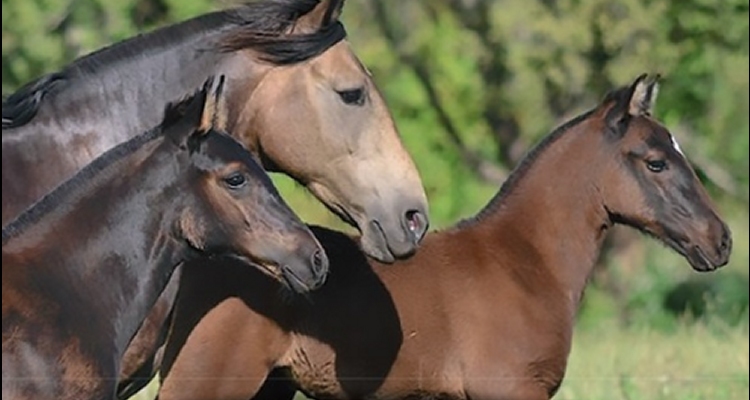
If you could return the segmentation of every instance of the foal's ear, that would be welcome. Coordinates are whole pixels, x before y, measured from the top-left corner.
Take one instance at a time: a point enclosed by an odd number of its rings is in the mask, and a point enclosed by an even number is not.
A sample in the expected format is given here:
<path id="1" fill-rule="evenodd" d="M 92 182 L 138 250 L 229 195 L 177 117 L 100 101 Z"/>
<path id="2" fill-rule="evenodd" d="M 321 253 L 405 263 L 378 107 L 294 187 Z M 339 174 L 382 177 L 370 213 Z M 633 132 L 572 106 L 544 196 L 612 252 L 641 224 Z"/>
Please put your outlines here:
<path id="1" fill-rule="evenodd" d="M 603 107 L 606 107 L 607 111 L 605 119 L 610 131 L 620 135 L 624 134 L 628 123 L 631 118 L 641 116 L 650 115 L 658 90 L 658 74 L 651 78 L 646 74 L 642 74 L 630 85 L 608 94 L 603 103 Z"/>
<path id="2" fill-rule="evenodd" d="M 658 81 L 661 76 L 657 74 L 650 79 L 645 73 L 637 78 L 635 82 L 631 86 L 631 93 L 628 112 L 632 116 L 639 116 L 650 115 L 658 93 Z"/>
<path id="3" fill-rule="evenodd" d="M 227 122 L 227 106 L 223 95 L 224 79 L 223 75 L 217 79 L 212 76 L 206 80 L 201 88 L 192 95 L 178 102 L 169 104 L 166 108 L 161 126 L 166 136 L 179 146 L 187 146 L 190 138 L 196 138 L 204 135 L 212 130 L 224 130 Z"/>
<path id="4" fill-rule="evenodd" d="M 343 6 L 344 0 L 321 0 L 311 11 L 299 17 L 294 25 L 293 32 L 298 34 L 311 33 L 317 31 L 320 27 L 325 26 L 337 20 L 340 16 Z"/>
<path id="5" fill-rule="evenodd" d="M 204 134 L 212 130 L 225 131 L 227 123 L 227 109 L 226 100 L 224 94 L 225 75 L 221 75 L 216 79 L 211 79 L 205 83 L 204 87 L 205 97 L 205 101 L 202 108 L 200 120 L 198 125 L 197 132 Z"/>
<path id="6" fill-rule="evenodd" d="M 178 145 L 184 145 L 186 140 L 196 129 L 200 122 L 201 115 L 207 98 L 207 87 L 213 80 L 213 76 L 204 83 L 203 87 L 192 94 L 184 98 L 179 101 L 170 103 L 165 107 L 163 119 L 160 126 L 165 136 Z"/>

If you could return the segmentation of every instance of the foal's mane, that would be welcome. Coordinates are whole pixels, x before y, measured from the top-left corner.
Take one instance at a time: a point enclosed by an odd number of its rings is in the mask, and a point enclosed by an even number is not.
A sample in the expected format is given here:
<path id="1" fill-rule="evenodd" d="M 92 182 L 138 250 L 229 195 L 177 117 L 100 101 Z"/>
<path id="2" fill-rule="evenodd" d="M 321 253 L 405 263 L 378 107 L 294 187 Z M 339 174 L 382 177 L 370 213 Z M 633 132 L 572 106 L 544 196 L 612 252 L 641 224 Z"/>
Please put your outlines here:
<path id="1" fill-rule="evenodd" d="M 165 108 L 163 121 L 160 125 L 112 148 L 83 168 L 71 178 L 61 184 L 27 209 L 2 229 L 2 241 L 3 245 L 8 241 L 24 231 L 27 227 L 36 223 L 42 218 L 68 199 L 78 190 L 106 168 L 140 149 L 146 144 L 164 136 L 164 132 L 181 121 L 188 104 L 199 95 L 205 95 L 204 89 L 180 101 L 168 104 Z"/>
<path id="2" fill-rule="evenodd" d="M 198 39 L 213 33 L 221 33 L 216 40 L 208 40 L 199 51 L 231 52 L 250 48 L 255 50 L 262 61 L 278 65 L 298 63 L 319 55 L 345 37 L 346 33 L 342 24 L 327 17 L 316 32 L 301 34 L 286 34 L 299 17 L 313 11 L 319 0 L 267 0 L 260 2 L 253 2 L 231 9 L 205 14 L 183 22 L 161 28 L 149 33 L 133 37 L 93 52 L 74 61 L 59 71 L 45 75 L 25 85 L 2 102 L 2 129 L 23 126 L 35 116 L 44 97 L 54 90 L 62 90 L 75 87 L 72 83 L 77 79 L 85 78 L 117 66 L 124 61 Z M 332 1 L 325 15 L 330 16 L 335 9 L 341 7 L 341 3 Z"/>
<path id="3" fill-rule="evenodd" d="M 607 93 L 601 103 L 594 108 L 569 120 L 558 127 L 547 136 L 527 153 L 514 169 L 510 175 L 502 185 L 500 189 L 483 209 L 476 215 L 460 221 L 455 227 L 459 229 L 473 225 L 481 221 L 489 215 L 493 213 L 496 209 L 526 175 L 531 166 L 538 158 L 541 154 L 572 128 L 589 118 L 593 114 L 602 107 L 614 103 L 611 110 L 627 107 L 631 87 L 625 86 Z"/>

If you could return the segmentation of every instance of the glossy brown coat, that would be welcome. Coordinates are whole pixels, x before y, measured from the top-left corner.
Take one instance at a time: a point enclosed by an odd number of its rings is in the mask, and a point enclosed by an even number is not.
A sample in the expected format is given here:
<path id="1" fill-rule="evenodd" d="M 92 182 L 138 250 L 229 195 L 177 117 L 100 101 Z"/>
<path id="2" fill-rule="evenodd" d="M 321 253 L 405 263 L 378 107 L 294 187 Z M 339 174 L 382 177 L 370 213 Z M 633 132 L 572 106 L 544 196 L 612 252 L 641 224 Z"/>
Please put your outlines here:
<path id="1" fill-rule="evenodd" d="M 529 154 L 482 213 L 445 231 L 429 233 L 417 255 L 391 266 L 366 260 L 355 241 L 335 231 L 314 229 L 332 262 L 328 283 L 305 298 L 284 303 L 267 301 L 275 290 L 267 285 L 243 286 L 253 272 L 230 266 L 211 277 L 197 269 L 186 269 L 174 326 L 165 353 L 160 399 L 207 399 L 290 398 L 297 387 L 316 399 L 546 399 L 554 395 L 563 380 L 580 299 L 609 227 L 620 222 L 651 234 L 685 256 L 694 269 L 705 272 L 727 264 L 731 246 L 730 234 L 670 132 L 649 115 L 657 83 L 642 76 L 629 86 L 613 92 L 592 111 L 570 121 L 551 134 Z"/>
<path id="2" fill-rule="evenodd" d="M 349 46 L 343 26 L 338 19 L 344 1 L 330 0 L 266 0 L 204 15 L 120 42 L 74 61 L 70 65 L 28 84 L 3 102 L 3 123 L 2 214 L 3 224 L 107 150 L 158 123 L 162 105 L 187 95 L 211 73 L 228 77 L 226 130 L 247 147 L 267 170 L 285 173 L 295 179 L 340 217 L 363 233 L 363 250 L 372 257 L 387 262 L 412 255 L 429 225 L 427 200 L 418 171 L 401 142 L 398 131 L 375 82 Z M 164 293 L 123 359 L 123 386 L 130 385 L 129 376 L 137 380 L 133 387 L 122 389 L 125 398 L 153 373 L 152 353 L 157 346 L 179 282 L 179 271 Z"/>
<path id="3" fill-rule="evenodd" d="M 297 280 L 289 283 L 315 288 L 324 282 L 328 266 L 324 251 L 312 234 L 280 198 L 265 173 L 242 146 L 219 129 L 222 80 L 211 87 L 212 79 L 196 96 L 167 109 L 162 125 L 117 147 L 102 156 L 2 229 L 2 274 L 2 396 L 7 399 L 102 399 L 114 397 L 120 360 L 130 340 L 164 288 L 177 265 L 201 257 L 234 257 L 279 280 L 283 274 Z"/>

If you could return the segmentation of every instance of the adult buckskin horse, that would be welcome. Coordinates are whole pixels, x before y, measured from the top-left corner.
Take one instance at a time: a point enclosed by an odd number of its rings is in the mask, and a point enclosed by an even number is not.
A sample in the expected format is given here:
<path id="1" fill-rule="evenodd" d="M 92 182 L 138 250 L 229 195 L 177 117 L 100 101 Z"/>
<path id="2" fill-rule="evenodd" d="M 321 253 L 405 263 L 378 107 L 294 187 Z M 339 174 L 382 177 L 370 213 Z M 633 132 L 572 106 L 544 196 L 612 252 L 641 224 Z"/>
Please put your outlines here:
<path id="1" fill-rule="evenodd" d="M 630 86 L 612 92 L 596 108 L 562 125 L 532 150 L 479 215 L 445 231 L 427 234 L 419 253 L 393 267 L 367 261 L 354 240 L 332 230 L 313 229 L 332 262 L 327 284 L 305 301 L 268 302 L 274 291 L 272 283 L 244 285 L 258 273 L 233 267 L 211 275 L 194 267 L 185 271 L 173 326 L 164 357 L 160 399 L 206 399 L 291 398 L 296 386 L 312 397 L 330 399 L 546 399 L 554 395 L 563 380 L 579 301 L 609 228 L 619 222 L 652 235 L 685 257 L 696 271 L 710 271 L 728 263 L 731 246 L 730 233 L 670 132 L 650 115 L 657 84 L 642 75 Z M 281 366 L 260 390 L 271 369 Z"/>
<path id="2" fill-rule="evenodd" d="M 162 125 L 111 149 L 3 228 L 2 295 L 2 398 L 25 399 L 102 399 L 114 396 L 120 360 L 131 338 L 166 285 L 176 265 L 197 257 L 233 255 L 280 279 L 283 268 L 290 284 L 314 288 L 324 281 L 328 264 L 324 251 L 310 231 L 285 204 L 262 169 L 239 143 L 219 130 L 223 117 L 218 111 L 221 82 L 208 94 L 210 83 L 194 97 L 167 110 Z"/>
<path id="3" fill-rule="evenodd" d="M 426 197 L 417 170 L 401 142 L 391 116 L 373 80 L 344 40 L 345 30 L 338 20 L 343 2 L 335 0 L 268 0 L 206 15 L 121 42 L 77 60 L 60 71 L 41 77 L 9 97 L 3 104 L 2 173 L 3 224 L 109 148 L 157 124 L 163 105 L 190 93 L 210 75 L 227 75 L 228 107 L 227 129 L 255 154 L 265 169 L 286 173 L 305 186 L 330 209 L 362 232 L 364 252 L 385 263 L 412 254 L 428 226 Z M 139 375 L 150 376 L 150 361 L 180 277 L 177 272 L 125 356 L 123 374 L 129 376 L 145 366 Z"/>
<path id="4" fill-rule="evenodd" d="M 20 89 L 3 103 L 2 172 L 3 224 L 108 149 L 158 124 L 164 104 L 187 96 L 211 75 L 227 76 L 228 130 L 256 155 L 267 170 L 285 172 L 305 186 L 329 208 L 362 231 L 365 251 L 376 259 L 387 261 L 412 254 L 428 225 L 426 197 L 415 166 L 402 145 L 390 114 L 370 75 L 349 48 L 344 27 L 338 19 L 343 3 L 335 0 L 268 0 L 206 15 L 121 42 L 77 60 L 60 71 L 46 75 Z"/>

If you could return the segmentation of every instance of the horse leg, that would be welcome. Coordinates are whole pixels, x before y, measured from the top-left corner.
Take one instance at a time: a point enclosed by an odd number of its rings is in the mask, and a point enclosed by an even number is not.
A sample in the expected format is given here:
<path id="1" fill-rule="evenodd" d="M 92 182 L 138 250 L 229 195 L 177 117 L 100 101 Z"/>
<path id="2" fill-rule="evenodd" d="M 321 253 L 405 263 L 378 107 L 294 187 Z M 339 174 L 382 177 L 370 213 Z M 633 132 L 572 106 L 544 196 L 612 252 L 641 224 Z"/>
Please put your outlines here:
<path id="1" fill-rule="evenodd" d="M 175 315 L 173 325 L 164 355 L 161 372 L 162 384 L 158 395 L 161 400 L 177 399 L 181 400 L 198 399 L 250 399 L 258 392 L 275 362 L 289 345 L 291 340 L 276 324 L 249 309 L 243 301 L 235 297 L 227 298 L 206 312 L 198 307 L 185 307 L 184 301 L 190 302 L 187 296 L 181 297 Z M 197 313 L 203 317 L 195 316 L 190 313 Z M 198 296 L 189 296 L 193 299 Z"/>

